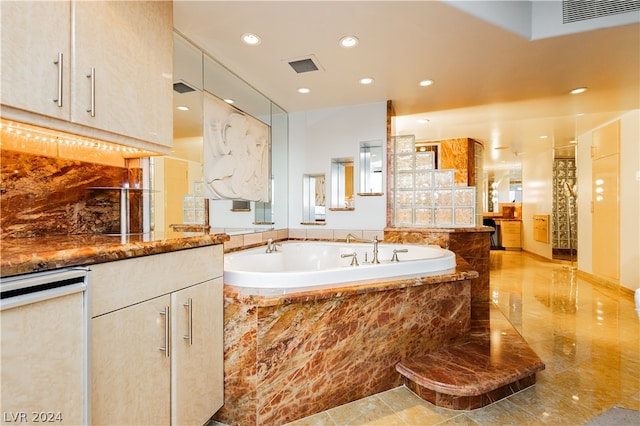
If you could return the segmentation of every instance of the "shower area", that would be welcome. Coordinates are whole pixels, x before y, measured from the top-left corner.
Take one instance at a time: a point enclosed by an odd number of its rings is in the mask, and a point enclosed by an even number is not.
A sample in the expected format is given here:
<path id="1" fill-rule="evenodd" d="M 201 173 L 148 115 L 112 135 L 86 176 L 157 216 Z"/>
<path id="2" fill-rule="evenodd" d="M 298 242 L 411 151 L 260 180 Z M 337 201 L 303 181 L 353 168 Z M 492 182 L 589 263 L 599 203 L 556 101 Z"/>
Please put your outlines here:
<path id="1" fill-rule="evenodd" d="M 553 244 L 552 253 L 553 259 L 566 260 L 573 262 L 577 259 L 577 218 L 576 187 L 577 180 L 575 150 L 575 144 L 563 147 L 556 148 L 554 152 L 553 175 L 552 240 Z"/>

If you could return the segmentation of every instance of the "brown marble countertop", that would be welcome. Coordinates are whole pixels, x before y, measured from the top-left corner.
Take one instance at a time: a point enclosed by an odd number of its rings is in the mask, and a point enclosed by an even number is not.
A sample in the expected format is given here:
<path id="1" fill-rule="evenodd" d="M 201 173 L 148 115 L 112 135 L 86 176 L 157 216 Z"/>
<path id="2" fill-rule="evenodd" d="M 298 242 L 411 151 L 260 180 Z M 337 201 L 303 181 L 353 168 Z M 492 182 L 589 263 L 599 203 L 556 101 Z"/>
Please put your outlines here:
<path id="1" fill-rule="evenodd" d="M 0 277 L 5 277 L 66 267 L 87 265 L 168 252 L 219 244 L 229 240 L 229 235 L 223 234 L 191 233 L 188 237 L 178 233 L 167 235 L 156 231 L 146 234 L 124 235 L 82 235 L 48 236 L 29 238 L 8 238 L 0 240 Z"/>

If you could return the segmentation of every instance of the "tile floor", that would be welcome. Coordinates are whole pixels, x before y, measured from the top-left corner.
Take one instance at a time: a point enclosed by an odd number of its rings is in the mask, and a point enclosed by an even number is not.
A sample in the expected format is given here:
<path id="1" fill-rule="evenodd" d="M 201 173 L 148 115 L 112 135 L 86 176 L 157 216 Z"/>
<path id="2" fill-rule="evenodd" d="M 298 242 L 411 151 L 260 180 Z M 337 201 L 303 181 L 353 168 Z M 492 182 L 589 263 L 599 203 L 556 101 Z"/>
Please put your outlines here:
<path id="1" fill-rule="evenodd" d="M 632 296 L 612 289 L 593 284 L 577 276 L 567 264 L 547 262 L 528 254 L 514 251 L 491 251 L 491 295 L 494 302 L 530 344 L 546 365 L 546 369 L 538 374 L 538 384 L 484 408 L 470 411 L 455 411 L 436 407 L 418 398 L 404 386 L 350 403 L 289 424 L 289 426 L 312 425 L 380 425 L 389 426 L 412 425 L 537 425 L 542 424 L 565 425 L 584 425 L 596 416 L 614 406 L 640 410 L 640 321 L 636 313 Z M 640 413 L 636 425 L 640 426 Z"/>

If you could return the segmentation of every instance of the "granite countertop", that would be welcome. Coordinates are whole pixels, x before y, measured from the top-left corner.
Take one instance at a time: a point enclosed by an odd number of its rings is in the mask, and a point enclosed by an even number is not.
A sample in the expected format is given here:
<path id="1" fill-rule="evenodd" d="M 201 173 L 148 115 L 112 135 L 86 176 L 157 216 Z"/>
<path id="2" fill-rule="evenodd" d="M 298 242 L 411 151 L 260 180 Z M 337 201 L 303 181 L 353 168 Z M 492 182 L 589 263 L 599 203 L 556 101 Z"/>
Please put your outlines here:
<path id="1" fill-rule="evenodd" d="M 88 265 L 142 256 L 225 243 L 230 237 L 226 234 L 190 233 L 185 236 L 180 233 L 172 233 L 168 235 L 158 232 L 152 232 L 147 234 L 117 235 L 82 235 L 48 236 L 28 238 L 8 238 L 0 240 L 0 277 L 5 277 L 66 267 Z"/>

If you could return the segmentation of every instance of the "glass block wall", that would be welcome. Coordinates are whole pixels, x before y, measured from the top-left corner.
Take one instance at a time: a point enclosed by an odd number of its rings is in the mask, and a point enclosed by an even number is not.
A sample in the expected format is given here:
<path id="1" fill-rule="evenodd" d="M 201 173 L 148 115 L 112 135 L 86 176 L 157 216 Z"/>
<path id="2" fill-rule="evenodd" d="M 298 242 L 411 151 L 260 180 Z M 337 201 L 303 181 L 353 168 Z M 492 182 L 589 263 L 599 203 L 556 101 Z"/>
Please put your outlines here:
<path id="1" fill-rule="evenodd" d="M 205 224 L 204 211 L 204 203 L 203 188 L 204 186 L 203 181 L 195 181 L 193 193 L 189 194 L 183 196 L 183 224 Z"/>
<path id="2" fill-rule="evenodd" d="M 552 240 L 554 249 L 573 249 L 577 248 L 577 223 L 576 198 L 568 191 L 567 184 L 573 189 L 576 182 L 576 163 L 574 158 L 558 158 L 554 159 L 553 174 L 553 193 Z"/>
<path id="3" fill-rule="evenodd" d="M 423 152 L 415 151 L 415 135 L 394 137 L 393 174 L 392 178 L 393 216 L 393 226 L 432 227 L 471 227 L 476 226 L 476 188 L 472 187 L 456 185 L 454 181 L 455 169 L 435 169 L 434 153 L 429 151 Z"/>

